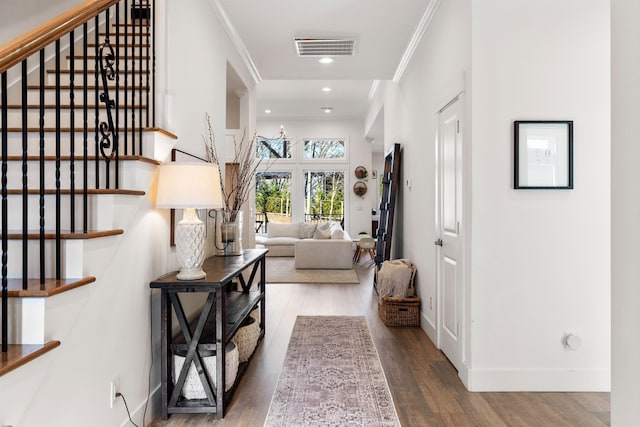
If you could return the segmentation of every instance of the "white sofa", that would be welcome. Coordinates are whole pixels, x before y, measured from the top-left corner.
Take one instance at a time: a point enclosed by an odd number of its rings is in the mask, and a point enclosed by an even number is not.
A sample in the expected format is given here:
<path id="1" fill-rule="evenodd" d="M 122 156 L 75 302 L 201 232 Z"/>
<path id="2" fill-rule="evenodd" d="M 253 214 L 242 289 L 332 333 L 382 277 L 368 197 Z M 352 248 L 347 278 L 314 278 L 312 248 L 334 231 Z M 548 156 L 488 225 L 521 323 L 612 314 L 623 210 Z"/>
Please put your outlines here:
<path id="1" fill-rule="evenodd" d="M 269 223 L 267 235 L 256 235 L 256 243 L 269 249 L 267 256 L 294 256 L 296 269 L 352 269 L 352 240 L 348 233 L 341 228 L 339 224 L 334 222 L 318 223 L 299 223 L 284 224 L 276 223 Z"/>

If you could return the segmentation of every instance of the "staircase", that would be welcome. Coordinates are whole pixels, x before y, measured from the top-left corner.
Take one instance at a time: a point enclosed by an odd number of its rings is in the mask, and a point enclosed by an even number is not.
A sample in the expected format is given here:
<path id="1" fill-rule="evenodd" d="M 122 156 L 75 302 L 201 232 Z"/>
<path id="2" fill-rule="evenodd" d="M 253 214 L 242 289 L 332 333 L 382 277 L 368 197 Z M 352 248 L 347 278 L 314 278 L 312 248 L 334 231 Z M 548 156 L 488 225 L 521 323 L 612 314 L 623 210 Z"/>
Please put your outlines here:
<path id="1" fill-rule="evenodd" d="M 0 216 L 2 224 L 2 345 L 0 363 L 0 377 L 60 346 L 62 341 L 51 335 L 65 335 L 70 317 L 57 314 L 73 300 L 74 292 L 96 283 L 96 275 L 118 250 L 129 223 L 139 212 L 155 176 L 155 169 L 176 137 L 154 126 L 153 62 L 153 6 L 151 1 L 133 4 L 127 1 L 97 0 L 82 5 L 60 17 L 64 23 L 50 24 L 58 38 L 49 45 L 33 48 L 33 55 L 0 52 L 0 140 L 2 144 L 2 202 Z M 10 57 L 18 57 L 13 66 L 7 66 Z M 54 301 L 66 294 L 64 301 Z M 32 43 L 42 43 L 41 37 Z"/>

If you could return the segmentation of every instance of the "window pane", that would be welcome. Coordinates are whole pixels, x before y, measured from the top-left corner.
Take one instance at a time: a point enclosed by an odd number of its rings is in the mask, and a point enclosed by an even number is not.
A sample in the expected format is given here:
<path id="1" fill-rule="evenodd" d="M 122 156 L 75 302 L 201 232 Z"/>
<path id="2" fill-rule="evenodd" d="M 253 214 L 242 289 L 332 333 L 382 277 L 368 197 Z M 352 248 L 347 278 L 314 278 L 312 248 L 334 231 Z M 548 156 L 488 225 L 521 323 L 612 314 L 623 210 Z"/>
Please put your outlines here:
<path id="1" fill-rule="evenodd" d="M 290 141 L 285 139 L 259 139 L 256 143 L 256 158 L 261 158 L 265 159 L 272 158 L 291 158 L 291 152 Z"/>
<path id="2" fill-rule="evenodd" d="M 341 222 L 344 215 L 344 172 L 340 171 L 305 171 L 305 221 L 332 221 Z"/>
<path id="3" fill-rule="evenodd" d="M 269 222 L 286 223 L 291 223 L 291 172 L 275 172 L 269 171 L 256 174 L 256 232 L 261 233 L 267 233 Z"/>
<path id="4" fill-rule="evenodd" d="M 304 140 L 304 159 L 345 159 L 345 140 L 325 139 Z"/>

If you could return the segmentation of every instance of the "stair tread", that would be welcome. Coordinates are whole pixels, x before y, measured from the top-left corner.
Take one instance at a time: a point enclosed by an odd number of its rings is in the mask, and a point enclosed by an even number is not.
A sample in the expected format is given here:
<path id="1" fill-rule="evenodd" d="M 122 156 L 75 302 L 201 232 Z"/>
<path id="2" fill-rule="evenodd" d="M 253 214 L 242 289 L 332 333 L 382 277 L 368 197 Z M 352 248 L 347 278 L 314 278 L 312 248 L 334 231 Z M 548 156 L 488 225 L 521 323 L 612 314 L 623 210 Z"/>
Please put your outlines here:
<path id="1" fill-rule="evenodd" d="M 49 278 L 45 279 L 42 285 L 39 279 L 27 279 L 27 291 L 22 288 L 22 278 L 8 279 L 8 295 L 10 298 L 23 297 L 48 297 L 95 282 L 96 277 L 87 277 L 83 278 L 70 278 L 58 280 Z"/>
<path id="2" fill-rule="evenodd" d="M 126 56 L 126 59 L 150 59 L 150 55 L 145 55 L 141 56 L 134 54 L 133 56 L 129 55 Z M 83 59 L 85 55 L 74 55 L 73 59 Z M 94 55 L 86 55 L 87 59 L 94 59 L 98 56 Z M 121 53 L 119 57 L 121 59 L 125 59 L 125 54 Z M 67 54 L 66 59 L 70 59 L 71 57 L 72 56 L 68 55 Z"/>
<path id="3" fill-rule="evenodd" d="M 61 240 L 83 240 L 104 237 L 119 235 L 124 233 L 124 230 L 120 229 L 115 229 L 113 230 L 104 230 L 100 231 L 94 230 L 90 230 L 86 233 L 80 232 L 72 232 L 68 230 L 61 230 Z M 22 230 L 9 230 L 7 236 L 8 240 L 22 240 Z M 40 236 L 39 230 L 28 230 L 28 240 L 38 240 Z M 55 239 L 55 231 L 45 230 L 44 237 L 47 240 Z M 0 239 L 2 236 L 0 233 Z"/>
<path id="4" fill-rule="evenodd" d="M 40 85 L 27 85 L 27 90 L 40 90 Z M 53 85 L 45 85 L 44 88 L 46 90 L 55 90 L 57 86 Z M 70 90 L 72 86 L 68 85 L 61 85 L 60 88 L 62 90 Z M 74 89 L 81 93 L 83 86 L 81 85 L 74 85 Z M 136 86 L 135 90 L 140 90 L 138 89 L 146 90 L 148 86 Z M 94 86 L 87 86 L 87 90 L 94 91 L 96 87 Z M 111 90 L 115 90 L 117 86 L 113 85 L 109 85 L 108 88 Z M 103 86 L 99 86 L 98 89 L 102 91 Z M 119 89 L 124 90 L 122 86 Z"/>
<path id="5" fill-rule="evenodd" d="M 8 352 L 4 353 L 0 353 L 0 376 L 4 375 L 13 370 L 23 365 L 52 350 L 60 345 L 60 341 L 53 340 L 43 344 L 12 344 L 8 346 Z"/>
<path id="6" fill-rule="evenodd" d="M 123 110 L 125 107 L 129 109 L 146 109 L 147 105 L 136 104 L 138 105 L 119 105 L 118 108 Z M 6 104 L 7 109 L 14 110 L 22 110 L 22 104 Z M 31 110 L 35 109 L 40 109 L 40 105 L 36 104 L 28 104 L 26 108 Z M 45 104 L 43 109 L 55 109 L 58 107 L 54 104 Z M 79 103 L 74 106 L 76 111 L 80 111 L 84 108 L 84 104 Z M 61 104 L 60 109 L 66 110 L 71 108 L 71 104 Z M 93 105 L 87 105 L 87 110 L 95 110 L 96 106 L 95 104 Z M 104 104 L 98 104 L 98 109 L 102 110 L 107 108 Z"/>
<path id="7" fill-rule="evenodd" d="M 162 162 L 154 159 L 142 156 L 136 155 L 120 155 L 119 158 L 120 161 L 138 161 L 158 165 L 160 165 Z M 11 155 L 7 157 L 7 161 L 21 161 L 23 160 L 21 155 Z M 40 156 L 36 155 L 27 155 L 27 161 L 36 161 L 40 160 Z M 45 161 L 56 161 L 56 156 L 52 155 L 46 155 L 43 157 Z M 61 161 L 70 161 L 70 155 L 59 156 Z M 80 155 L 76 155 L 75 158 L 76 161 L 81 162 L 84 158 Z M 87 157 L 87 161 L 95 161 L 96 157 L 92 155 Z M 0 155 L 0 161 L 2 158 Z"/>
<path id="8" fill-rule="evenodd" d="M 137 48 L 141 46 L 144 47 L 149 47 L 150 45 L 149 43 L 145 43 L 143 42 L 142 44 L 135 42 L 137 43 L 128 43 L 126 47 L 131 48 L 131 47 L 135 47 Z M 95 48 L 96 46 L 100 47 L 102 44 L 91 43 L 87 43 L 87 47 Z M 121 42 L 121 48 L 125 47 Z M 131 35 L 131 33 L 128 34 Z"/>
<path id="9" fill-rule="evenodd" d="M 142 73 L 145 74 L 149 74 L 149 70 L 142 70 L 138 69 L 134 70 L 129 69 L 125 72 L 128 73 L 134 73 L 138 74 Z M 81 69 L 75 69 L 73 74 L 83 74 L 85 70 Z M 66 69 L 63 69 L 59 70 L 60 74 L 69 74 L 70 70 Z M 54 69 L 47 69 L 46 72 L 50 74 L 53 74 L 57 71 Z M 90 75 L 94 75 L 95 71 L 94 69 L 90 70 L 87 70 L 87 74 Z M 120 74 L 124 74 L 125 70 L 121 69 L 120 71 L 119 69 Z"/>
<path id="10" fill-rule="evenodd" d="M 173 139 L 177 139 L 176 135 L 164 129 L 156 127 L 142 127 L 142 132 L 158 132 L 163 134 Z M 11 127 L 6 130 L 10 133 L 22 133 L 22 128 L 15 127 Z M 44 130 L 46 132 L 54 132 L 57 130 L 52 127 L 45 127 Z M 70 132 L 71 128 L 67 127 L 63 127 L 59 129 L 62 132 Z M 39 128 L 27 128 L 28 132 L 39 132 Z M 83 132 L 84 128 L 74 128 L 74 132 Z M 88 131 L 94 132 L 96 128 L 89 128 Z M 124 128 L 120 128 L 119 131 L 124 134 Z M 141 129 L 137 128 L 134 132 L 137 132 Z M 2 130 L 1 126 L 0 130 Z"/>
<path id="11" fill-rule="evenodd" d="M 123 195 L 142 196 L 146 194 L 144 191 L 140 190 L 112 189 L 97 189 L 89 188 L 86 192 L 90 195 Z M 12 188 L 7 190 L 7 195 L 21 195 L 24 190 Z M 37 188 L 31 188 L 26 191 L 31 195 L 39 195 L 41 191 Z M 44 195 L 52 195 L 56 193 L 56 189 L 47 188 L 49 189 L 44 189 Z M 60 190 L 61 195 L 67 195 L 71 194 L 70 189 L 65 188 Z M 76 188 L 73 192 L 77 195 L 83 194 L 83 188 Z"/>
<path id="12" fill-rule="evenodd" d="M 151 35 L 149 31 L 136 31 L 134 35 L 134 32 L 128 32 L 127 36 L 134 36 L 139 37 L 141 34 L 143 37 L 147 37 L 147 36 L 151 37 Z M 116 32 L 112 30 L 108 33 L 109 37 L 114 37 L 114 39 L 117 35 Z M 100 37 L 104 37 L 108 36 L 106 32 L 100 32 L 99 35 Z M 120 37 L 124 37 L 125 35 L 124 30 L 119 33 Z M 141 27 L 146 30 L 149 27 L 143 26 Z M 135 28 L 140 28 L 137 26 L 135 26 Z"/>

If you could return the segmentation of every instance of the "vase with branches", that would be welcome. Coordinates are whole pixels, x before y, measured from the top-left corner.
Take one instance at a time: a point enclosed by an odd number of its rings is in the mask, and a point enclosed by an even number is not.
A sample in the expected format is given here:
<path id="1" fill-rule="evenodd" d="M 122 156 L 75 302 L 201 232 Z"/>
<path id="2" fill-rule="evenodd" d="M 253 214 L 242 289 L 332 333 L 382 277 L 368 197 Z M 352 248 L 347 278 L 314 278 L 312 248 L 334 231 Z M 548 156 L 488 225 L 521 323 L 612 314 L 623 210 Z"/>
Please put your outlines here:
<path id="1" fill-rule="evenodd" d="M 267 170 L 278 157 L 273 155 L 273 150 L 270 150 L 269 141 L 286 139 L 285 134 L 282 128 L 277 138 L 265 138 L 254 133 L 252 137 L 247 139 L 245 131 L 239 141 L 233 136 L 233 158 L 230 163 L 232 168 L 227 172 L 227 180 L 222 179 L 222 165 L 223 161 L 220 157 L 216 145 L 216 140 L 211 121 L 211 116 L 207 113 L 206 118 L 207 135 L 203 137 L 206 153 L 206 159 L 219 167 L 220 178 L 223 201 L 223 208 L 221 209 L 222 223 L 237 223 L 242 215 L 242 208 L 249 199 L 257 170 L 265 163 Z M 229 237 L 225 232 L 225 226 L 221 227 L 220 234 L 227 253 L 230 240 L 240 236 Z M 235 249 L 231 248 L 231 253 L 241 252 L 241 243 L 238 248 L 238 238 L 234 242 Z"/>

